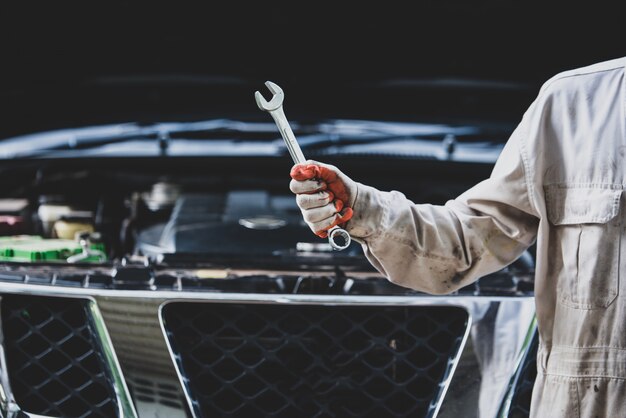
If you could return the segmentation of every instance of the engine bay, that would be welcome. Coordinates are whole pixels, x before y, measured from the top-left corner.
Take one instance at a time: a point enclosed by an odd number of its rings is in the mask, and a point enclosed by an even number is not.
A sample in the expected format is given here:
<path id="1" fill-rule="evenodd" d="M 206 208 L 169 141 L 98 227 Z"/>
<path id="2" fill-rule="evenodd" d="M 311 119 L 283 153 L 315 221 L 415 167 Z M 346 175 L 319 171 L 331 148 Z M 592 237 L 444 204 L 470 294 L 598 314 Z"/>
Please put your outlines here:
<path id="1" fill-rule="evenodd" d="M 344 294 L 405 294 L 412 292 L 389 282 L 369 264 L 360 245 L 355 241 L 345 251 L 333 251 L 327 240 L 314 236 L 304 222 L 289 187 L 288 166 L 281 160 L 230 161 L 205 159 L 189 160 L 185 164 L 171 159 L 131 160 L 82 159 L 74 161 L 64 160 L 34 161 L 4 167 L 4 176 L 22 180 L 3 191 L 0 201 L 0 259 L 3 280 L 71 286 L 123 289 L 224 291 L 224 285 L 233 292 Z M 371 170 L 372 162 L 360 158 L 343 165 L 359 180 L 383 190 L 396 187 L 413 200 L 442 204 L 460 194 L 488 172 L 489 167 L 473 167 L 418 161 L 375 162 L 388 168 Z M 499 272 L 483 278 L 462 291 L 486 294 L 521 294 L 532 292 L 534 263 L 532 256 L 527 254 L 514 264 Z"/>
<path id="2" fill-rule="evenodd" d="M 199 261 L 207 257 L 269 257 L 296 251 L 330 252 L 330 246 L 313 235 L 303 222 L 298 208 L 292 195 L 260 189 L 233 188 L 225 191 L 200 190 L 181 181 L 156 179 L 153 183 L 126 189 L 109 178 L 109 188 L 98 195 L 83 186 L 95 180 L 93 174 L 83 173 L 62 173 L 49 184 L 50 189 L 43 185 L 41 194 L 4 198 L 0 199 L 0 260 L 20 262 L 105 262 L 129 256 L 145 256 L 155 263 L 174 260 Z M 339 256 L 355 257 L 361 250 L 355 245 Z M 64 183 L 67 191 L 58 190 L 58 183 Z"/>
<path id="3" fill-rule="evenodd" d="M 354 242 L 346 251 L 332 251 L 328 242 L 315 236 L 304 223 L 294 197 L 289 190 L 288 164 L 282 160 L 230 162 L 205 160 L 169 163 L 160 159 L 137 161 L 100 159 L 96 161 L 83 159 L 74 161 L 61 160 L 31 161 L 5 167 L 3 173 L 5 177 L 21 179 L 3 190 L 0 199 L 0 260 L 8 262 L 28 262 L 95 263 L 112 261 L 131 256 L 142 256 L 154 263 L 195 263 L 217 258 L 260 259 L 315 254 L 334 260 L 364 260 L 360 245 Z M 442 203 L 462 192 L 464 185 L 448 180 L 443 176 L 436 182 L 423 179 L 418 173 L 413 181 L 396 176 L 393 169 L 378 179 L 381 188 L 393 189 L 394 182 L 404 184 L 408 196 L 433 203 Z M 371 173 L 366 167 L 351 162 L 352 168 L 366 183 Z"/>

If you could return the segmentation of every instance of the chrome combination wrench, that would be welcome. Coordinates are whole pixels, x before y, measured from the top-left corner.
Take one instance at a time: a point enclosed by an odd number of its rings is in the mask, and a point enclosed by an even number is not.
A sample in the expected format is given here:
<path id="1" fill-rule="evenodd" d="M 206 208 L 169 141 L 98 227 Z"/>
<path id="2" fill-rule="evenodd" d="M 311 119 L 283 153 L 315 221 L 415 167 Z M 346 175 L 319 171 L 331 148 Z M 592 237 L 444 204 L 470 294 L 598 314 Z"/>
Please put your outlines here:
<path id="1" fill-rule="evenodd" d="M 265 85 L 273 95 L 271 101 L 266 101 L 259 91 L 254 92 L 257 105 L 263 111 L 269 112 L 275 122 L 291 156 L 294 164 L 301 164 L 307 162 L 286 117 L 282 107 L 284 96 L 283 90 L 277 85 L 271 81 L 267 81 Z M 342 250 L 347 248 L 351 242 L 351 238 L 348 232 L 337 226 L 328 230 L 328 237 L 329 243 L 334 250 Z"/>

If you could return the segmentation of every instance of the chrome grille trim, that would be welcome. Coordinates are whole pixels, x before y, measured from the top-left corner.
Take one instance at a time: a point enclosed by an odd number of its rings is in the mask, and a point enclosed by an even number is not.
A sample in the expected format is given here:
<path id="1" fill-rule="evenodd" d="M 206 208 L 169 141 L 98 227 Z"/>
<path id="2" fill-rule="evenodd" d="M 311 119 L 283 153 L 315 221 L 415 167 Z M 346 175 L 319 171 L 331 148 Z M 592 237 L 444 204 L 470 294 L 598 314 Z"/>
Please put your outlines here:
<path id="1" fill-rule="evenodd" d="M 468 313 L 468 318 L 459 347 L 449 362 L 449 367 L 440 383 L 441 389 L 438 395 L 434 406 L 425 417 L 429 418 L 436 417 L 438 413 L 450 384 L 451 380 L 467 341 L 472 324 L 471 316 L 463 304 L 447 303 L 407 303 L 410 301 L 399 302 L 396 297 L 372 297 L 372 301 L 355 303 L 355 299 L 359 299 L 363 296 L 344 296 L 340 300 L 311 302 L 313 301 L 292 300 L 291 296 L 296 295 L 288 295 L 286 299 L 282 298 L 278 301 L 256 300 L 257 301 L 244 300 L 234 297 L 242 295 L 230 295 L 234 298 L 223 300 L 185 299 L 184 302 L 191 303 L 230 303 L 237 304 L 242 303 L 264 305 L 282 305 L 286 304 L 294 306 L 347 306 L 380 307 L 425 306 L 425 307 L 442 306 L 461 308 Z M 168 300 L 159 307 L 159 315 L 162 331 L 174 364 L 177 364 L 174 353 L 168 338 L 163 316 L 163 308 L 172 303 L 182 302 L 179 300 Z M 192 395 L 178 366 L 176 366 L 181 385 L 187 396 L 190 408 L 194 417 L 198 416 L 192 402 Z"/>
<path id="2" fill-rule="evenodd" d="M 224 293 L 193 291 L 168 291 L 120 290 L 89 288 L 51 286 L 10 282 L 0 282 L 0 293 L 7 293 L 90 298 L 95 301 L 100 311 L 121 369 L 129 382 L 139 376 L 129 376 L 128 370 L 136 358 L 129 355 L 126 359 L 120 356 L 122 350 L 130 347 L 124 343 L 124 333 L 112 324 L 117 321 L 124 320 L 125 307 L 138 304 L 145 304 L 151 307 L 147 316 L 151 320 L 130 328 L 133 335 L 138 329 L 142 333 L 160 339 L 156 343 L 161 348 L 150 349 L 144 368 L 138 371 L 145 374 L 148 380 L 150 375 L 145 368 L 149 365 L 154 366 L 165 359 L 169 362 L 162 371 L 168 374 L 167 383 L 177 386 L 185 399 L 185 409 L 176 414 L 168 415 L 179 417 L 191 416 L 190 400 L 180 383 L 181 377 L 171 358 L 172 353 L 168 347 L 161 322 L 160 306 L 171 301 L 189 301 L 223 303 L 298 304 L 307 304 L 327 306 L 345 304 L 366 306 L 387 305 L 448 305 L 464 307 L 470 312 L 470 319 L 475 323 L 474 319 L 476 307 L 485 306 L 491 303 L 519 308 L 518 326 L 527 329 L 534 313 L 534 299 L 530 296 L 430 296 L 426 295 L 394 296 L 341 296 L 331 295 Z M 478 371 L 475 364 L 467 364 L 466 360 L 476 357 L 472 344 L 466 343 L 458 358 L 455 370 L 446 382 L 447 393 L 442 398 L 437 415 L 441 418 L 457 417 L 464 412 L 458 408 L 464 405 L 465 399 L 459 399 L 463 390 L 467 385 L 461 374 L 476 374 Z M 156 415 L 136 403 L 138 413 L 142 418 Z M 153 357 L 162 359 L 158 362 L 149 359 Z M 511 374 L 514 370 L 515 364 L 511 364 Z"/>
<path id="3" fill-rule="evenodd" d="M 86 301 L 88 310 L 93 324 L 97 340 L 101 346 L 106 364 L 114 380 L 113 388 L 116 398 L 118 407 L 117 416 L 124 418 L 137 418 L 138 416 L 130 397 L 123 374 L 116 357 L 115 352 L 96 302 L 94 297 L 87 295 L 66 295 L 50 294 L 46 292 L 17 292 L 6 290 L 0 284 L 0 303 L 2 303 L 2 296 L 7 294 L 57 298 L 63 297 Z M 10 417 L 14 416 L 45 417 L 40 415 L 23 411 L 21 407 L 16 403 L 11 390 L 6 364 L 4 344 L 4 335 L 0 323 L 0 416 Z"/>

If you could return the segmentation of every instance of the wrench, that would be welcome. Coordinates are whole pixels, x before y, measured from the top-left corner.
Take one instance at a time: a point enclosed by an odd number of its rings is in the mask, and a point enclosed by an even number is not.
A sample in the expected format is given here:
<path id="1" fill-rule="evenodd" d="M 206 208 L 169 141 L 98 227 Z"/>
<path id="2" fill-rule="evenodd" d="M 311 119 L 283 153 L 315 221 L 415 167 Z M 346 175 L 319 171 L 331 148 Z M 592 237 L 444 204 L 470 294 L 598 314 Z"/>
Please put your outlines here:
<path id="1" fill-rule="evenodd" d="M 288 122 L 282 107 L 284 96 L 283 90 L 277 85 L 271 81 L 267 81 L 265 85 L 273 95 L 272 99 L 268 103 L 259 91 L 254 92 L 257 105 L 259 109 L 270 113 L 276 124 L 292 159 L 295 164 L 301 164 L 307 162 L 293 132 Z M 342 250 L 348 247 L 351 242 L 351 238 L 348 232 L 336 225 L 328 231 L 328 235 L 329 243 L 334 250 Z"/>

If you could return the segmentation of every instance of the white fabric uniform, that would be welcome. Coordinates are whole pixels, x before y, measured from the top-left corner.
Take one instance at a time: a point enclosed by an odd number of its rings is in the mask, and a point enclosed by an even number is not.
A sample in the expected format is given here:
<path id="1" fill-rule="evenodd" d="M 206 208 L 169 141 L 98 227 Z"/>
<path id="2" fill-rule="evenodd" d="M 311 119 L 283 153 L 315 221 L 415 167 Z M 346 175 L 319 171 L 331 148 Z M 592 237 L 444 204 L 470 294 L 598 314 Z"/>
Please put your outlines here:
<path id="1" fill-rule="evenodd" d="M 398 192 L 382 192 L 359 183 L 354 210 L 355 216 L 347 225 L 348 231 L 362 243 L 367 257 L 376 268 L 397 284 L 435 294 L 449 293 L 512 262 L 536 240 L 537 252 L 535 296 L 540 338 L 538 358 L 538 377 L 534 388 L 531 417 L 626 417 L 626 268 L 626 249 L 626 210 L 622 196 L 626 181 L 626 94 L 625 73 L 626 57 L 559 74 L 546 83 L 505 146 L 490 178 L 443 206 L 416 205 Z"/>

